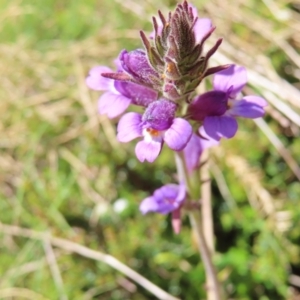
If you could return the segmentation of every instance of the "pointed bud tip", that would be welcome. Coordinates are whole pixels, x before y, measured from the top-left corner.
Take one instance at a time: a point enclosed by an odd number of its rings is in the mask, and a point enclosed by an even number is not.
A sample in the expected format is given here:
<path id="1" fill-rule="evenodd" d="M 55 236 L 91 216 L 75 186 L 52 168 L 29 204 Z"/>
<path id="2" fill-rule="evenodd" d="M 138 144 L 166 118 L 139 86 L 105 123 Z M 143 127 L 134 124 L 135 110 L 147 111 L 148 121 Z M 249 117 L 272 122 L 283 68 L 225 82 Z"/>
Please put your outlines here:
<path id="1" fill-rule="evenodd" d="M 209 30 L 203 37 L 201 41 L 201 45 L 205 44 L 204 43 L 211 35 L 215 30 L 216 28 L 216 26 L 212 26 Z"/>
<path id="2" fill-rule="evenodd" d="M 221 39 L 218 39 L 214 46 L 207 52 L 206 57 L 206 61 L 217 51 L 223 40 L 223 38 L 219 38 Z"/>
<path id="3" fill-rule="evenodd" d="M 181 207 L 180 207 L 176 209 L 172 212 L 171 223 L 172 221 L 172 226 L 174 233 L 178 235 L 180 233 L 181 229 L 181 223 L 182 225 L 181 218 Z"/>
<path id="4" fill-rule="evenodd" d="M 172 227 L 175 234 L 178 235 L 180 233 L 181 229 L 181 220 L 179 219 L 172 219 Z"/>
<path id="5" fill-rule="evenodd" d="M 101 76 L 106 78 L 122 81 L 132 81 L 132 78 L 128 75 L 124 73 L 101 73 Z"/>
<path id="6" fill-rule="evenodd" d="M 225 64 L 227 65 L 222 65 L 214 67 L 208 68 L 205 73 L 204 77 L 206 77 L 221 71 L 225 70 L 231 66 L 231 64 Z"/>
<path id="7" fill-rule="evenodd" d="M 218 45 L 219 45 L 223 42 L 223 38 L 219 38 L 216 43 Z"/>

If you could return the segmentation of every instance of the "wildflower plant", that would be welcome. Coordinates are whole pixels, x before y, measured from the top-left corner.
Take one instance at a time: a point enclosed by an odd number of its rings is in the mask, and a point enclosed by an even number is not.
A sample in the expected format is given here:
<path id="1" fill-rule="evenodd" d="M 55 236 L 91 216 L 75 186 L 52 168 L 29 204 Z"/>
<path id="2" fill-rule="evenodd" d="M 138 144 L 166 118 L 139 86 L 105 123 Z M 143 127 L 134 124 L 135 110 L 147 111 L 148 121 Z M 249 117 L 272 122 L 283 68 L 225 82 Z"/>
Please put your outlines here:
<path id="1" fill-rule="evenodd" d="M 203 260 L 208 280 L 208 293 L 214 296 L 210 299 L 221 299 L 220 287 L 203 232 L 200 217 L 201 204 L 200 193 L 201 184 L 198 174 L 201 167 L 200 159 L 204 150 L 219 144 L 223 138 L 228 139 L 234 137 L 238 128 L 237 117 L 246 118 L 258 118 L 263 116 L 266 102 L 263 98 L 253 95 L 243 96 L 242 91 L 247 82 L 246 68 L 234 64 L 209 66 L 209 60 L 223 43 L 221 38 L 208 50 L 204 52 L 204 46 L 215 30 L 210 19 L 198 17 L 196 9 L 185 0 L 182 4 L 178 4 L 174 11 L 166 17 L 158 10 L 158 18 L 153 17 L 153 32 L 148 36 L 142 30 L 140 33 L 143 49 L 122 50 L 116 60 L 116 72 L 105 66 L 94 67 L 89 73 L 86 82 L 91 89 L 105 91 L 99 99 L 99 114 L 105 114 L 110 118 L 121 116 L 117 128 L 117 138 L 122 144 L 136 140 L 135 155 L 140 162 L 154 162 L 166 145 L 175 152 L 176 164 L 178 171 L 178 183 L 167 183 L 141 202 L 140 209 L 143 214 L 154 212 L 164 214 L 172 213 L 172 223 L 175 234 L 180 232 L 182 211 L 188 212 L 193 229 L 197 234 L 199 250 Z M 199 94 L 197 90 L 205 78 L 212 79 L 212 90 Z M 140 106 L 140 112 L 130 111 L 132 106 Z"/>

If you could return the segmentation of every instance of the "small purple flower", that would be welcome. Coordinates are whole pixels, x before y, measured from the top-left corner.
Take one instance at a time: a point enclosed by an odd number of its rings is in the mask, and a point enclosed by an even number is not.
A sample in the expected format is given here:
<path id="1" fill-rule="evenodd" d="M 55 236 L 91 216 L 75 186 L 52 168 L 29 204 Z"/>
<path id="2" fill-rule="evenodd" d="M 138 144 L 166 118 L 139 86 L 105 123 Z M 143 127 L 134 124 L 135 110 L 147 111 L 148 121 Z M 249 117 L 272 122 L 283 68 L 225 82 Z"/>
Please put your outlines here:
<path id="1" fill-rule="evenodd" d="M 144 214 L 151 212 L 155 212 L 163 214 L 167 214 L 176 210 L 180 208 L 184 201 L 186 196 L 186 191 L 185 186 L 182 182 L 180 185 L 172 184 L 168 184 L 154 191 L 153 195 L 144 199 L 140 205 L 140 211 Z"/>
<path id="2" fill-rule="evenodd" d="M 142 163 L 146 160 L 149 162 L 153 162 L 158 156 L 162 148 L 164 141 L 173 151 L 180 151 L 184 149 L 192 134 L 192 128 L 188 121 L 181 118 L 175 118 L 175 116 L 177 105 L 173 102 L 163 99 L 161 99 L 150 104 L 143 115 L 133 112 L 125 114 L 120 120 L 117 129 L 118 133 L 117 137 L 120 142 L 128 142 L 139 137 L 143 137 L 143 140 L 138 142 L 135 149 L 136 156 Z"/>
<path id="3" fill-rule="evenodd" d="M 147 107 L 146 106 L 157 99 L 158 93 L 151 89 L 131 82 L 127 82 L 117 81 L 113 79 L 107 78 L 101 76 L 102 73 L 109 73 L 113 72 L 110 68 L 103 66 L 98 66 L 90 69 L 89 75 L 86 79 L 86 83 L 88 87 L 94 90 L 101 91 L 107 91 L 99 98 L 98 105 L 98 109 L 100 114 L 107 114 L 108 118 L 113 118 L 118 116 L 124 112 L 128 107 L 131 104 Z"/>
<path id="4" fill-rule="evenodd" d="M 232 65 L 227 69 L 219 72 L 214 75 L 213 86 L 214 90 L 203 94 L 195 98 L 188 108 L 188 114 L 191 119 L 199 121 L 203 121 L 203 126 L 207 135 L 216 140 L 220 140 L 222 137 L 227 138 L 232 138 L 236 133 L 238 128 L 238 124 L 235 118 L 237 117 L 252 118 L 252 119 L 262 117 L 265 113 L 264 108 L 267 104 L 265 100 L 261 97 L 252 95 L 243 97 L 242 99 L 238 100 L 238 96 L 247 82 L 247 78 L 246 69 L 241 66 Z"/>

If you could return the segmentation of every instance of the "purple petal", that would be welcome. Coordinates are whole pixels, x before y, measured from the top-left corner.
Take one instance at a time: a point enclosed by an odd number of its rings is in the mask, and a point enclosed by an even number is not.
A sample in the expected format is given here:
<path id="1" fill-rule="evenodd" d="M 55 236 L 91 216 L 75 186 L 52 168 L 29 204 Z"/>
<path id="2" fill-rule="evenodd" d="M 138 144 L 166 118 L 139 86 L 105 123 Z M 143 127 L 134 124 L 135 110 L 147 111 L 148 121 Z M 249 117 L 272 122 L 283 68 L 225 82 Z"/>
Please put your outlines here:
<path id="1" fill-rule="evenodd" d="M 131 102 L 132 101 L 128 98 L 124 97 L 123 95 L 117 94 L 110 92 L 106 92 L 99 98 L 98 105 L 98 109 L 100 114 L 105 114 L 110 118 L 114 118 L 120 115 L 127 109 Z"/>
<path id="2" fill-rule="evenodd" d="M 183 152 L 185 160 L 186 165 L 189 172 L 191 172 L 197 168 L 199 167 L 200 159 L 200 157 L 204 149 L 207 149 L 214 146 L 219 145 L 219 141 L 217 141 L 209 136 L 208 136 L 203 127 L 202 126 L 199 130 L 200 137 L 196 134 L 192 134 L 192 136 L 187 145 L 184 149 Z"/>
<path id="3" fill-rule="evenodd" d="M 163 214 L 167 214 L 175 210 L 176 208 L 173 204 L 164 202 L 160 202 L 162 203 L 159 203 L 159 206 L 156 212 Z"/>
<path id="4" fill-rule="evenodd" d="M 157 212 L 159 210 L 159 206 L 155 198 L 153 197 L 147 197 L 149 198 L 145 198 L 141 203 L 139 208 L 143 215 L 149 212 Z"/>
<path id="5" fill-rule="evenodd" d="M 186 194 L 186 188 L 184 183 L 182 182 L 181 182 L 178 187 L 178 193 L 176 198 L 175 201 L 180 204 L 185 200 Z"/>
<path id="6" fill-rule="evenodd" d="M 219 141 L 222 137 L 227 138 L 231 138 L 236 134 L 238 127 L 237 121 L 233 118 L 229 116 L 222 116 L 220 117 L 208 117 L 204 119 L 204 124 L 203 124 L 205 131 L 207 135 L 216 140 Z"/>
<path id="7" fill-rule="evenodd" d="M 166 199 L 173 202 L 176 198 L 178 194 L 179 186 L 175 184 L 167 184 L 154 191 L 153 196 L 157 201 L 166 200 Z"/>
<path id="8" fill-rule="evenodd" d="M 118 72 L 122 72 L 123 70 L 120 59 L 119 57 L 114 60 L 114 64 L 116 65 L 116 68 Z M 122 53 L 121 51 L 120 55 Z"/>
<path id="9" fill-rule="evenodd" d="M 172 184 L 168 184 L 154 191 L 153 196 L 147 198 L 143 200 L 140 206 L 140 210 L 141 210 L 143 214 L 147 213 L 151 211 L 156 212 L 163 214 L 166 214 L 179 208 L 184 200 L 186 196 L 186 191 L 185 186 L 182 182 L 180 185 Z"/>
<path id="10" fill-rule="evenodd" d="M 220 90 L 218 91 L 228 92 L 231 87 L 232 87 L 231 94 L 230 92 L 230 97 L 234 99 L 241 91 L 246 84 L 247 82 L 247 75 L 246 70 L 243 66 L 232 65 L 232 66 L 215 74 L 214 78 L 213 83 L 214 90 Z"/>
<path id="11" fill-rule="evenodd" d="M 155 91 L 149 88 L 133 83 L 129 82 L 116 81 L 115 80 L 114 85 L 117 91 L 126 97 L 131 99 L 131 103 L 137 105 L 146 107 L 152 102 L 156 100 L 157 100 L 158 93 Z"/>
<path id="12" fill-rule="evenodd" d="M 188 121 L 185 120 L 181 118 L 175 118 L 170 128 L 166 131 L 164 136 L 164 140 L 166 143 L 172 150 L 179 151 L 183 150 L 184 148 L 187 144 L 191 137 L 192 133 L 192 128 Z"/>
<path id="13" fill-rule="evenodd" d="M 117 129 L 118 132 L 117 137 L 120 142 L 128 142 L 138 137 L 142 137 L 141 120 L 141 115 L 137 113 L 132 112 L 125 114 L 120 120 Z"/>
<path id="14" fill-rule="evenodd" d="M 211 138 L 211 137 L 207 135 L 203 126 L 201 126 L 198 131 L 201 137 L 200 140 L 203 151 L 205 149 L 211 148 L 211 147 L 219 145 L 219 141 L 216 140 Z"/>
<path id="15" fill-rule="evenodd" d="M 196 43 L 200 43 L 205 35 L 209 32 L 212 27 L 212 23 L 210 19 L 206 18 L 201 18 L 197 20 L 196 23 L 194 27 L 194 31 L 196 42 Z"/>
<path id="16" fill-rule="evenodd" d="M 162 146 L 162 142 L 156 140 L 148 141 L 144 141 L 144 140 L 137 143 L 135 150 L 136 155 L 139 160 L 139 161 L 144 162 L 145 160 L 151 163 L 157 158 L 161 150 Z"/>
<path id="17" fill-rule="evenodd" d="M 174 184 L 168 184 L 154 191 L 153 198 L 155 199 L 159 206 L 157 212 L 164 214 L 171 212 L 178 208 L 185 199 L 186 194 L 185 185 L 183 184 L 178 185 Z"/>
<path id="18" fill-rule="evenodd" d="M 173 205 L 171 203 L 167 203 L 162 199 L 161 201 L 160 199 L 158 200 L 154 197 L 149 197 L 145 199 L 144 199 L 140 205 L 140 211 L 144 214 L 145 214 L 149 212 L 155 212 L 163 214 L 167 214 L 175 209 Z"/>
<path id="19" fill-rule="evenodd" d="M 110 68 L 103 66 L 96 66 L 89 71 L 89 74 L 86 79 L 86 83 L 88 87 L 94 90 L 112 90 L 113 88 L 113 80 L 111 79 L 105 78 L 101 76 L 101 73 L 108 73 L 113 72 Z"/>
<path id="20" fill-rule="evenodd" d="M 154 191 L 153 196 L 155 199 L 159 206 L 158 210 L 156 211 L 162 214 L 166 214 L 178 208 L 185 198 L 185 190 L 184 186 L 180 188 L 179 185 L 175 184 L 167 184 Z M 178 194 L 182 194 L 179 196 L 181 196 L 179 200 L 177 200 Z"/>
<path id="21" fill-rule="evenodd" d="M 240 100 L 234 101 L 232 106 L 227 112 L 228 115 L 233 116 L 237 116 L 241 117 L 255 119 L 253 118 L 258 118 L 264 116 L 265 112 L 263 107 L 267 105 L 266 101 L 262 98 L 257 96 L 247 96 Z"/>
<path id="22" fill-rule="evenodd" d="M 268 105 L 267 101 L 263 98 L 258 96 L 251 95 L 247 96 L 246 96 L 242 98 L 248 102 L 251 102 L 257 104 L 259 106 L 264 107 Z"/>
<path id="23" fill-rule="evenodd" d="M 175 116 L 177 105 L 173 102 L 168 100 L 162 99 L 156 101 L 149 104 L 143 115 L 142 119 L 145 124 L 147 124 L 147 127 L 160 131 L 168 129 L 172 124 Z"/>
<path id="24" fill-rule="evenodd" d="M 138 49 L 130 52 L 123 50 L 120 56 L 120 59 L 123 69 L 130 75 L 138 82 L 150 85 L 153 83 L 153 79 L 158 79 L 159 77 L 158 73 L 151 67 L 148 61 L 146 53 L 142 50 Z"/>
<path id="25" fill-rule="evenodd" d="M 203 150 L 202 148 L 201 141 L 200 136 L 199 138 L 196 134 L 192 134 L 192 136 L 183 151 L 183 152 L 187 169 L 190 172 L 197 168 L 199 166 L 200 156 Z"/>
<path id="26" fill-rule="evenodd" d="M 203 121 L 205 117 L 210 116 L 221 116 L 226 112 L 227 108 L 228 94 L 222 91 L 210 91 L 196 97 L 193 101 L 188 108 L 188 116 L 194 120 Z"/>

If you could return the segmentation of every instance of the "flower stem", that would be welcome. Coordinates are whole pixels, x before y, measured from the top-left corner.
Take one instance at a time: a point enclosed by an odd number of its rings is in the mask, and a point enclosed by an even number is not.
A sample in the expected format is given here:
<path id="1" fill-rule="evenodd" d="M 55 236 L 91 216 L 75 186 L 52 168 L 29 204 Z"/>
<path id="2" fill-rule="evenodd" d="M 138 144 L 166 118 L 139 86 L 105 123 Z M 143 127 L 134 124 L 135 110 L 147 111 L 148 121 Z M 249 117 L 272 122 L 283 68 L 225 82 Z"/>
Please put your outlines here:
<path id="1" fill-rule="evenodd" d="M 202 166 L 200 170 L 200 176 L 202 184 L 201 187 L 201 211 L 203 228 L 205 228 L 205 231 L 203 231 L 207 245 L 212 255 L 213 255 L 214 251 L 214 242 L 213 219 L 212 213 L 211 192 L 211 185 L 209 167 L 209 149 L 205 149 L 201 155 L 201 160 Z"/>
<path id="2" fill-rule="evenodd" d="M 211 257 L 214 255 L 214 243 L 213 220 L 212 212 L 211 193 L 211 187 L 209 167 L 209 153 L 207 148 L 201 155 L 201 164 L 202 166 L 200 170 L 200 178 L 202 183 L 201 186 L 201 210 L 202 228 L 204 228 L 203 233 L 209 253 L 210 253 Z M 206 281 L 206 285 L 209 291 L 214 288 L 213 277 L 207 275 Z M 208 293 L 208 300 L 214 300 L 215 298 L 212 293 Z"/>
<path id="3" fill-rule="evenodd" d="M 203 222 L 201 218 L 201 212 L 194 209 L 189 211 L 189 216 L 191 225 L 194 232 L 196 236 L 198 249 L 203 262 L 207 280 L 207 300 L 222 300 L 221 291 L 220 284 L 219 284 L 216 271 L 212 261 L 212 255 L 213 251 L 208 247 L 206 238 L 203 233 Z M 195 191 L 192 178 L 189 175 L 187 171 L 182 153 L 175 153 L 175 159 L 178 173 L 179 181 L 184 182 L 190 195 L 192 199 L 196 199 L 196 197 L 199 191 Z"/>
<path id="4" fill-rule="evenodd" d="M 190 211 L 189 216 L 192 228 L 196 234 L 198 248 L 203 262 L 206 274 L 207 280 L 207 300 L 222 300 L 221 293 L 220 284 L 219 284 L 215 268 L 212 261 L 211 253 L 206 243 L 205 236 L 204 238 L 202 227 L 201 220 L 199 212 L 195 211 Z"/>

